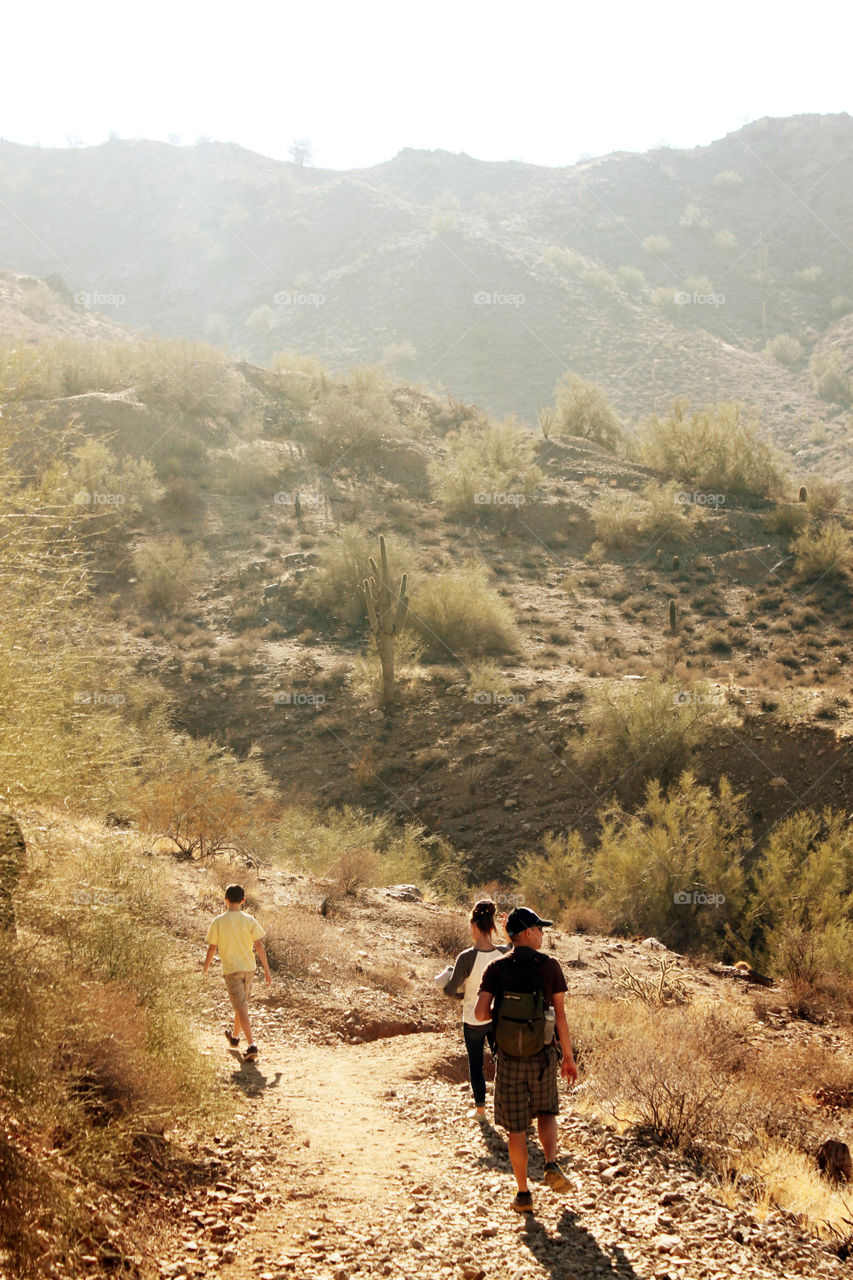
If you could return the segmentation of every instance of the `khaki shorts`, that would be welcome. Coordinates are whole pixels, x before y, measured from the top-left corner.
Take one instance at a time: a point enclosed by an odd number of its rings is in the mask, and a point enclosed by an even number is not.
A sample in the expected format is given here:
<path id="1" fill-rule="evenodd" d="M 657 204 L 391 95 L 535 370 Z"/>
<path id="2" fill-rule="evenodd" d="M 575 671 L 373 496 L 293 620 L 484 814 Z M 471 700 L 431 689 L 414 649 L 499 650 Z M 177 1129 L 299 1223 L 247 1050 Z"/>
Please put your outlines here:
<path id="1" fill-rule="evenodd" d="M 234 1011 L 238 1012 L 246 1007 L 251 994 L 252 983 L 254 975 L 251 971 L 237 972 L 223 975 L 225 983 Z"/>

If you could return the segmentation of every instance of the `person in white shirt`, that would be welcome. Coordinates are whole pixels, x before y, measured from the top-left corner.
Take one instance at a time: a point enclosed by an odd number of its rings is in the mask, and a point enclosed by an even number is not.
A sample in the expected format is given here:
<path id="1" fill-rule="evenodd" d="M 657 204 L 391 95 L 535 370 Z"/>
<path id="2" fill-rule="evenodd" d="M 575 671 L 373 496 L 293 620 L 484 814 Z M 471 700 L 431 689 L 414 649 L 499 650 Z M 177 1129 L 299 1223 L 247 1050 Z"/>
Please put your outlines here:
<path id="1" fill-rule="evenodd" d="M 473 946 L 458 954 L 449 978 L 443 988 L 447 996 L 462 1000 L 463 1035 L 469 1062 L 470 1081 L 475 1103 L 477 1120 L 486 1121 L 486 1084 L 484 1073 L 484 1050 L 487 1041 L 493 1056 L 495 1052 L 494 1024 L 477 1020 L 474 1013 L 483 972 L 491 962 L 511 949 L 507 946 L 496 945 L 494 940 L 496 904 L 490 900 L 480 900 L 475 904 L 470 917 L 470 926 Z"/>

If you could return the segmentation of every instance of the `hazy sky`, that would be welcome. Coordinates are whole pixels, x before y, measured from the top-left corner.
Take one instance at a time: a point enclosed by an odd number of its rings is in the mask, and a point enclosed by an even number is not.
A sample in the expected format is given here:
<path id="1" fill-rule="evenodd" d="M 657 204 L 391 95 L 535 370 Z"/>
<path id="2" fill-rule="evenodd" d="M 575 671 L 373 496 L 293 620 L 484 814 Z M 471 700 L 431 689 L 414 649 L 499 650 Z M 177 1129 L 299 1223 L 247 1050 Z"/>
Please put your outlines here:
<path id="1" fill-rule="evenodd" d="M 406 146 L 464 151 L 481 159 L 518 159 L 549 166 L 573 163 L 580 155 L 706 143 L 761 116 L 853 110 L 850 50 L 853 20 L 839 0 L 789 4 L 759 0 L 647 0 L 643 3 L 618 1 L 532 0 L 511 4 L 501 0 L 360 0 L 359 4 L 337 0 L 253 0 L 228 6 L 217 0 L 154 0 L 118 5 L 115 0 L 45 0 L 40 4 L 7 6 L 3 24 L 5 54 L 0 89 L 0 136 L 19 142 L 63 147 L 71 137 L 93 145 L 110 135 L 194 141 L 202 135 L 284 159 L 294 138 L 310 138 L 318 167 L 345 168 L 378 164 Z"/>

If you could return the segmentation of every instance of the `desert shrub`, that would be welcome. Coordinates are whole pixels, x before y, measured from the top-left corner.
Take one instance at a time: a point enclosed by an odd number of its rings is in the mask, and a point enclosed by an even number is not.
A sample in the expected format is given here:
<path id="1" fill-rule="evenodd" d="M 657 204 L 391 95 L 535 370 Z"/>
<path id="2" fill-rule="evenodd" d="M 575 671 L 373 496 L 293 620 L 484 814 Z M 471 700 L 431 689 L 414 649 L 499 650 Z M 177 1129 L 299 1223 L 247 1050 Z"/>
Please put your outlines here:
<path id="1" fill-rule="evenodd" d="M 801 343 L 798 339 L 787 333 L 782 333 L 775 336 L 765 345 L 763 352 L 765 357 L 774 359 L 779 363 L 789 367 L 796 365 L 803 355 L 803 348 Z"/>
<path id="2" fill-rule="evenodd" d="M 0 765 L 7 797 L 30 802 L 73 796 L 75 806 L 111 796 L 123 785 L 133 747 L 133 736 L 123 714 L 132 701 L 133 686 L 124 657 L 115 651 L 87 589 L 88 543 L 80 520 L 64 500 L 63 479 L 50 464 L 46 475 L 24 482 L 9 465 L 9 442 L 0 430 L 0 590 L 4 604 L 0 614 L 0 700 L 4 709 L 0 722 Z"/>
<path id="3" fill-rule="evenodd" d="M 718 172 L 715 176 L 712 184 L 715 189 L 722 191 L 735 191 L 740 189 L 743 185 L 743 179 L 741 175 L 733 170 L 729 169 Z"/>
<path id="4" fill-rule="evenodd" d="M 371 573 L 369 562 L 377 553 L 376 535 L 359 523 L 342 526 L 340 531 L 326 536 L 319 550 L 316 570 L 304 578 L 300 593 L 302 600 L 320 615 L 356 627 L 366 619 L 366 608 L 360 585 Z M 418 580 L 413 571 L 416 567 L 416 555 L 411 545 L 396 537 L 387 543 L 389 573 L 392 584 L 398 585 L 403 572 L 409 573 L 409 594 Z"/>
<path id="5" fill-rule="evenodd" d="M 424 644 L 426 657 L 442 662 L 454 658 L 472 658 L 490 655 L 495 656 L 514 651 L 518 643 L 516 626 L 511 606 L 489 587 L 484 569 L 475 563 L 455 572 L 429 575 L 412 594 L 407 623 L 419 633 Z"/>
<path id="6" fill-rule="evenodd" d="M 668 237 L 663 234 L 650 234 L 643 239 L 642 246 L 643 250 L 648 256 L 661 258 L 667 256 L 671 248 L 671 243 Z"/>
<path id="7" fill-rule="evenodd" d="M 723 777 L 716 792 L 698 783 L 687 771 L 666 792 L 656 778 L 648 783 L 644 803 L 632 814 L 615 805 L 604 814 L 599 844 L 592 858 L 591 879 L 593 899 L 616 930 L 657 936 L 674 949 L 707 947 L 717 951 L 740 923 L 746 895 L 743 859 L 750 842 L 742 795 L 736 795 Z"/>
<path id="8" fill-rule="evenodd" d="M 271 827 L 270 847 L 278 861 L 315 876 L 324 877 L 332 875 L 343 854 L 351 850 L 366 850 L 379 856 L 370 879 L 370 883 L 387 884 L 406 881 L 425 885 L 452 855 L 440 842 L 433 842 L 416 823 L 397 824 L 389 813 L 372 815 L 352 806 L 318 812 L 306 806 L 289 805 Z"/>
<path id="9" fill-rule="evenodd" d="M 382 668 L 375 637 L 371 631 L 366 652 L 357 656 L 352 665 L 350 687 L 354 696 L 367 698 L 374 706 L 381 706 L 383 701 L 383 681 Z M 394 655 L 395 677 L 399 693 L 416 677 L 417 669 L 422 657 L 423 647 L 421 640 L 413 630 L 405 628 L 394 635 Z"/>
<path id="10" fill-rule="evenodd" d="M 111 449 L 101 440 L 89 440 L 72 451 L 72 461 L 64 487 L 70 500 L 79 504 L 87 513 L 116 521 L 125 519 L 161 497 L 163 491 L 157 480 L 153 465 L 146 459 L 124 458 L 120 465 Z"/>
<path id="11" fill-rule="evenodd" d="M 829 808 L 820 813 L 804 809 L 780 821 L 764 842 L 754 871 L 752 909 L 756 924 L 755 946 L 774 974 L 811 983 L 822 973 L 853 975 L 853 837 L 843 814 Z"/>
<path id="12" fill-rule="evenodd" d="M 803 530 L 809 519 L 809 514 L 805 504 L 788 502 L 780 502 L 762 516 L 762 523 L 767 531 L 780 536 L 791 537 Z"/>
<path id="13" fill-rule="evenodd" d="M 214 465 L 214 483 L 226 493 L 249 497 L 253 496 L 270 498 L 279 487 L 295 488 L 294 470 L 290 461 L 273 442 L 260 440 L 240 442 L 230 450 L 219 454 Z"/>
<path id="14" fill-rule="evenodd" d="M 762 498 L 773 496 L 781 489 L 783 478 L 781 465 L 771 445 L 759 435 L 757 424 L 744 418 L 740 406 L 726 404 L 691 412 L 687 400 L 678 400 L 666 418 L 655 415 L 641 424 L 635 442 L 636 451 L 641 460 L 673 479 L 695 487 L 699 491 Z"/>
<path id="15" fill-rule="evenodd" d="M 160 1135 L 168 1128 L 221 1121 L 209 1062 L 201 1056 L 189 1029 L 198 1017 L 197 983 L 186 978 L 176 941 L 164 925 L 166 893 L 153 869 L 128 856 L 126 843 L 105 841 L 98 828 L 75 830 L 49 812 L 38 815 L 34 828 L 26 828 L 31 863 L 18 898 L 19 941 L 4 948 L 0 963 L 0 996 L 6 1016 L 0 1029 L 0 1238 L 3 1273 L 12 1275 L 84 1274 L 89 1267 L 83 1257 L 103 1245 L 127 1254 L 140 1245 L 131 1217 L 122 1223 L 112 1211 L 118 1199 L 133 1198 L 129 1180 L 139 1170 L 135 1162 L 149 1141 L 167 1151 Z M 152 1163 L 145 1176 L 156 1181 L 159 1171 Z M 110 1187 L 109 1206 L 101 1193 Z M 49 1134 L 50 1158 L 43 1151 Z"/>
<path id="16" fill-rule="evenodd" d="M 722 229 L 713 235 L 712 240 L 712 244 L 714 248 L 728 254 L 735 252 L 739 245 L 737 237 L 728 229 Z"/>
<path id="17" fill-rule="evenodd" d="M 579 834 L 575 832 L 563 834 L 548 832 L 544 835 L 542 852 L 525 852 L 520 856 L 511 873 L 523 901 L 532 904 L 541 916 L 560 922 L 566 914 L 586 898 L 590 872 L 590 859 Z"/>
<path id="18" fill-rule="evenodd" d="M 853 385 L 841 354 L 838 350 L 815 351 L 810 361 L 809 370 L 813 387 L 815 391 L 821 399 L 841 405 L 848 408 L 853 404 Z"/>
<path id="19" fill-rule="evenodd" d="M 557 429 L 560 434 L 588 438 L 610 449 L 614 450 L 622 434 L 622 429 L 618 419 L 599 386 L 570 371 L 564 375 L 555 388 L 555 406 Z"/>
<path id="20" fill-rule="evenodd" d="M 821 526 L 811 523 L 804 528 L 790 545 L 794 555 L 796 573 L 805 580 L 823 580 L 840 578 L 846 575 L 853 559 L 853 541 L 849 532 L 836 520 L 830 520 Z"/>
<path id="21" fill-rule="evenodd" d="M 140 596 L 145 605 L 162 612 L 180 609 L 197 589 L 204 572 L 205 558 L 199 547 L 189 547 L 177 535 L 150 539 L 143 542 L 133 556 Z"/>
<path id="22" fill-rule="evenodd" d="M 820 519 L 844 505 L 844 490 L 841 482 L 819 478 L 812 478 L 808 486 L 805 507 L 811 519 Z"/>
<path id="23" fill-rule="evenodd" d="M 274 810 L 271 785 L 261 766 L 252 758 L 242 761 L 211 743 L 186 737 L 173 737 L 162 744 L 160 751 L 147 756 L 138 782 L 129 789 L 128 803 L 142 830 L 154 837 L 164 837 L 173 841 L 180 857 L 202 859 L 226 851 L 254 857 L 264 845 L 264 838 Z"/>
<path id="24" fill-rule="evenodd" d="M 324 972 L 333 967 L 338 974 L 347 954 L 341 934 L 317 911 L 294 905 L 258 908 L 257 917 L 267 933 L 264 944 L 272 971 L 278 975 L 310 981 L 310 974 Z"/>
<path id="25" fill-rule="evenodd" d="M 378 371 L 368 368 L 358 368 L 351 371 L 346 381 L 326 382 L 311 418 L 299 432 L 305 441 L 309 459 L 320 467 L 328 469 L 352 468 L 375 459 L 383 437 L 400 429 L 398 417 L 389 395 L 389 388 Z"/>
<path id="26" fill-rule="evenodd" d="M 635 549 L 642 544 L 648 545 L 660 542 L 683 542 L 691 533 L 696 521 L 698 509 L 694 504 L 678 501 L 679 493 L 677 484 L 673 482 L 663 486 L 652 483 L 644 487 L 641 496 L 631 492 L 606 490 L 592 510 L 596 536 L 606 547 L 613 549 Z"/>
<path id="27" fill-rule="evenodd" d="M 589 713 L 584 734 L 573 742 L 572 754 L 580 766 L 602 777 L 616 780 L 655 777 L 668 782 L 688 767 L 693 754 L 723 715 L 722 707 L 706 685 L 698 683 L 687 690 L 673 681 L 654 677 L 629 685 L 614 683 L 597 687 L 590 696 Z"/>
<path id="28" fill-rule="evenodd" d="M 434 493 L 449 516 L 466 520 L 494 521 L 504 525 L 530 497 L 541 481 L 541 472 L 533 465 L 534 443 L 532 437 L 511 418 L 502 421 L 487 420 L 468 424 L 447 435 L 447 454 L 430 465 L 430 476 Z"/>
<path id="29" fill-rule="evenodd" d="M 646 287 L 646 277 L 640 269 L 630 266 L 620 266 L 617 271 L 617 280 L 621 288 L 631 295 L 641 294 Z"/>
<path id="30" fill-rule="evenodd" d="M 466 674 L 466 689 L 468 696 L 476 701 L 493 701 L 496 697 L 506 698 L 512 695 L 512 683 L 493 659 L 482 659 L 469 663 Z"/>

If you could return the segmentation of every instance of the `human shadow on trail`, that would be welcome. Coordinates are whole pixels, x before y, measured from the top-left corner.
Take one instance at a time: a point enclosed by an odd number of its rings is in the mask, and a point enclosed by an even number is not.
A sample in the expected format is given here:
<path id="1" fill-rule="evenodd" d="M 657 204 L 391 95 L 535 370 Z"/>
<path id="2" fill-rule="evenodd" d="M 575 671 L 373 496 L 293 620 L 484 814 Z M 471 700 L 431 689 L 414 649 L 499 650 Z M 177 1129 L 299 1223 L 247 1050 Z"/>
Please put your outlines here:
<path id="1" fill-rule="evenodd" d="M 541 1267 L 548 1272 L 552 1280 L 569 1280 L 579 1274 L 596 1274 L 596 1280 L 638 1280 L 638 1276 L 631 1263 L 619 1246 L 612 1246 L 610 1253 L 605 1251 L 589 1230 L 579 1225 L 576 1213 L 567 1208 L 561 1214 L 554 1232 L 549 1231 L 534 1215 L 526 1215 L 518 1238 L 520 1246 L 526 1246 Z M 519 1272 L 524 1273 L 523 1262 Z"/>
<path id="2" fill-rule="evenodd" d="M 258 1068 L 256 1061 L 245 1061 L 239 1053 L 235 1051 L 231 1054 L 238 1064 L 232 1074 L 232 1080 L 244 1093 L 248 1097 L 256 1098 L 262 1095 L 266 1090 L 278 1087 L 282 1076 L 282 1071 L 278 1070 L 270 1078 L 265 1077 Z"/>

